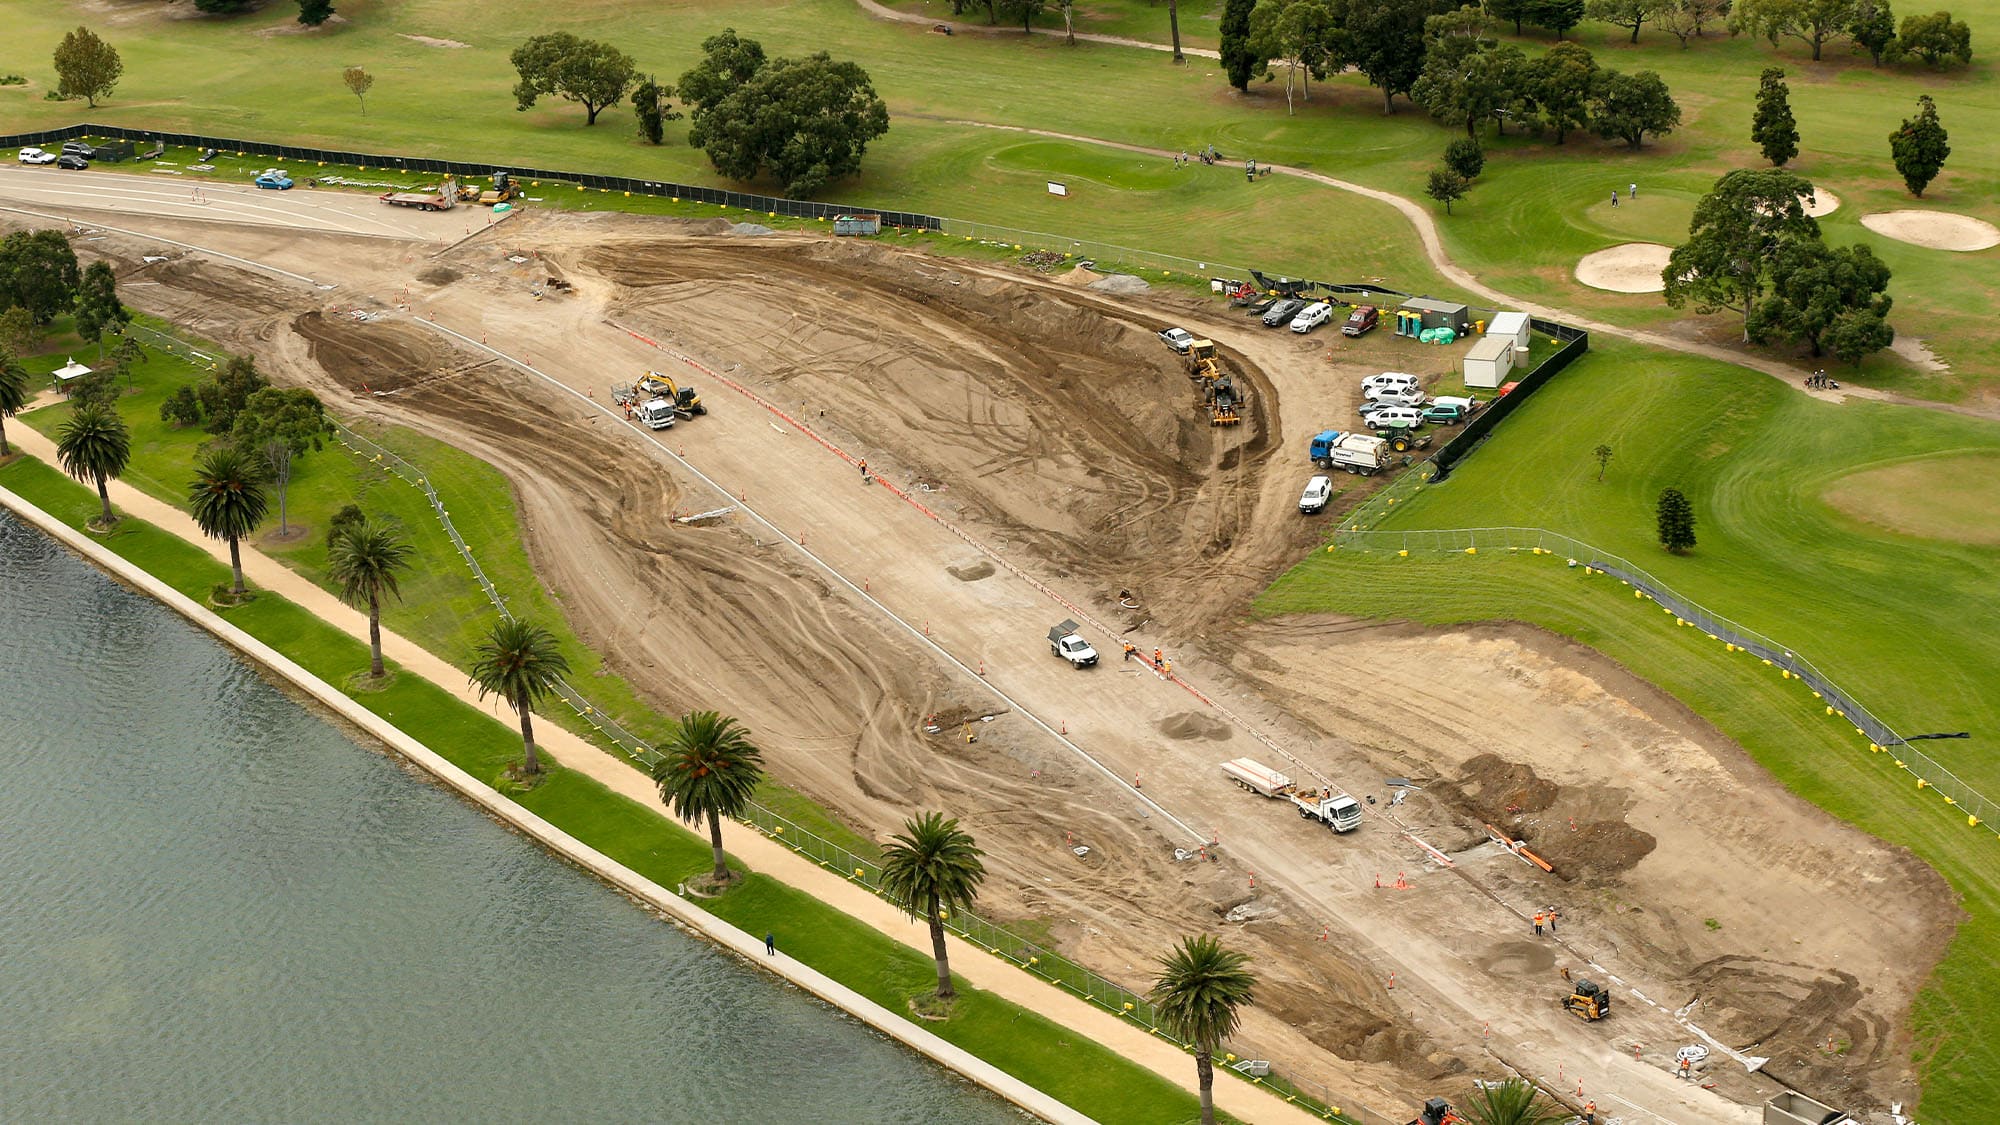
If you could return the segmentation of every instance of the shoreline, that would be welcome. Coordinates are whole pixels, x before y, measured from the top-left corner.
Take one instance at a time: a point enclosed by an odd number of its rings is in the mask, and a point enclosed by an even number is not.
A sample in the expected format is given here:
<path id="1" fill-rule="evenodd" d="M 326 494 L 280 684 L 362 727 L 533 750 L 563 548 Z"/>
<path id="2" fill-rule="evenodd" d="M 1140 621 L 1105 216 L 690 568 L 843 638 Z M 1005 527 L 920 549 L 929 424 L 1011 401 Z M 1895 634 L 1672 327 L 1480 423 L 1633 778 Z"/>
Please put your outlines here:
<path id="1" fill-rule="evenodd" d="M 1092 1119 L 969 1052 L 946 1041 L 784 953 L 763 955 L 762 941 L 607 856 L 490 787 L 272 647 L 221 618 L 218 614 L 1 485 L 0 507 L 127 587 L 154 599 L 288 687 L 302 693 L 315 710 L 324 709 L 346 726 L 387 748 L 496 819 L 688 931 L 735 955 L 739 960 L 794 985 L 884 1035 L 1052 1125 L 1092 1125 Z"/>

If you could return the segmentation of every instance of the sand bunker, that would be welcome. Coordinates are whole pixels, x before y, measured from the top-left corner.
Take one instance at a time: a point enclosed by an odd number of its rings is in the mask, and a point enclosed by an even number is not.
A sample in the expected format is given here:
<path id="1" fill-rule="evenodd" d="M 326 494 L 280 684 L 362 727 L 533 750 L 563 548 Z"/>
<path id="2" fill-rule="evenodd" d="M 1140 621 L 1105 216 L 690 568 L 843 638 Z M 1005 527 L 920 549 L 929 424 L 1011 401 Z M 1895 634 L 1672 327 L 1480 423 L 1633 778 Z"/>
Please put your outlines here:
<path id="1" fill-rule="evenodd" d="M 456 40 L 415 34 L 399 33 L 400 37 L 420 43 L 427 46 L 446 49 L 464 49 L 469 48 L 469 44 Z"/>
<path id="2" fill-rule="evenodd" d="M 1840 200 L 1837 195 L 1823 188 L 1816 188 L 1814 192 L 1801 198 L 1805 205 L 1805 211 L 1808 216 L 1817 218 L 1833 213 L 1840 205 Z"/>
<path id="3" fill-rule="evenodd" d="M 1579 260 L 1574 273 L 1578 281 L 1593 288 L 1621 293 L 1649 293 L 1662 291 L 1665 287 L 1662 275 L 1668 263 L 1672 247 L 1650 243 L 1628 243 L 1592 253 Z"/>
<path id="4" fill-rule="evenodd" d="M 1989 223 L 1963 215 L 1913 210 L 1899 210 L 1862 216 L 1861 222 L 1868 229 L 1889 238 L 1927 248 L 1961 252 L 1982 250 L 2000 244 L 2000 229 Z"/>

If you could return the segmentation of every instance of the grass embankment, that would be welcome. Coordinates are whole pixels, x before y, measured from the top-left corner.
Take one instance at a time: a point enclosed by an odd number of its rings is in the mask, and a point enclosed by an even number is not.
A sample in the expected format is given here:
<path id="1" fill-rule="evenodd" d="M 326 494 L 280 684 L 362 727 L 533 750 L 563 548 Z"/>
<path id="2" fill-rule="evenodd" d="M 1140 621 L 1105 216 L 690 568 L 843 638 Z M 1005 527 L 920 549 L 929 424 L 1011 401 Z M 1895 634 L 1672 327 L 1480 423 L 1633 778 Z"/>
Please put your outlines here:
<path id="1" fill-rule="evenodd" d="M 1142 1123 L 1191 1121 L 1199 1117 L 1193 1097 L 1090 1040 L 990 994 L 961 985 L 961 998 L 948 1021 L 926 1021 L 924 1027 L 1098 1120 Z M 787 953 L 897 1013 L 936 981 L 929 959 L 800 891 L 753 872 L 740 886 L 702 905 L 712 913 L 752 933 L 772 932 Z M 576 773 L 555 766 L 541 785 L 513 799 L 586 843 L 661 885 L 672 887 L 709 866 L 707 843 L 657 814 Z M 495 783 L 520 753 L 519 737 L 510 727 L 415 676 L 401 675 L 387 689 L 355 694 L 354 699 L 479 778 Z M 266 593 L 226 613 L 230 622 L 285 653 L 320 678 L 338 685 L 367 665 L 367 647 L 279 596 Z M 127 519 L 102 543 L 199 601 L 228 571 L 195 546 L 137 520 Z M 79 529 L 98 510 L 95 495 L 42 463 L 22 456 L 0 467 L 0 483 Z"/>
<path id="2" fill-rule="evenodd" d="M 544 9 L 475 7 L 470 0 L 444 0 L 416 7 L 361 5 L 342 12 L 351 22 L 316 33 L 290 34 L 291 14 L 275 9 L 225 20 L 175 20 L 150 13 L 105 30 L 126 54 L 127 75 L 115 98 L 88 116 L 125 125 L 259 135 L 338 147 L 563 166 L 706 183 L 717 181 L 676 122 L 664 147 L 641 145 L 622 106 L 588 129 L 574 105 L 548 101 L 526 114 L 513 110 L 507 52 L 529 35 L 562 27 L 614 39 L 648 68 L 670 77 L 692 63 L 702 37 L 734 25 L 780 54 L 824 49 L 867 66 L 896 122 L 869 153 L 864 174 L 834 187 L 829 198 L 918 209 L 1304 274 L 1389 277 L 1403 288 L 1443 292 L 1400 219 L 1384 206 L 1316 187 L 1266 180 L 1252 187 L 1229 169 L 1144 167 L 1168 185 L 1131 182 L 1123 173 L 1137 158 L 1092 144 L 1051 152 L 1038 140 L 968 125 L 981 120 L 1177 150 L 1213 142 L 1227 153 L 1301 165 L 1419 198 L 1425 172 L 1454 134 L 1408 106 L 1385 120 L 1376 95 L 1352 75 L 1322 82 L 1291 117 L 1276 83 L 1237 96 L 1207 59 L 1177 67 L 1158 52 L 1004 35 L 945 35 L 868 18 L 848 0 L 665 5 L 638 17 L 606 0 L 584 0 L 554 15 Z M 1922 250 L 1867 233 L 1857 221 L 1865 212 L 1914 205 L 2000 219 L 2000 205 L 1974 189 L 2000 171 L 2000 151 L 1963 143 L 1925 200 L 1912 202 L 1887 164 L 1886 137 L 1923 91 L 1939 96 L 1947 124 L 1962 138 L 1988 136 L 2000 122 L 1989 65 L 1941 75 L 1916 68 L 1874 70 L 1835 45 L 1821 64 L 1752 37 L 1710 36 L 1684 51 L 1651 30 L 1632 48 L 1617 29 L 1589 23 L 1572 34 L 1597 51 L 1604 66 L 1661 71 L 1686 110 L 1681 130 L 1637 153 L 1581 136 L 1560 147 L 1529 137 L 1488 138 L 1493 158 L 1472 195 L 1440 223 L 1452 257 L 1511 291 L 1633 323 L 1661 323 L 1673 315 L 1653 297 L 1608 295 L 1578 286 L 1569 275 L 1577 256 L 1621 241 L 1680 234 L 1674 215 L 1643 204 L 1654 191 L 1688 201 L 1729 168 L 1760 163 L 1746 137 L 1758 70 L 1775 62 L 1789 69 L 1805 152 L 1792 166 L 1843 197 L 1843 209 L 1823 222 L 1832 242 L 1868 241 L 1897 271 L 1898 324 L 1929 341 L 1957 371 L 1923 375 L 1894 357 L 1872 360 L 1860 377 L 1935 398 L 1962 398 L 1969 383 L 2000 369 L 2000 327 L 1982 312 L 2000 286 L 2000 255 Z M 23 128 L 77 121 L 76 105 L 44 102 L 47 50 L 88 12 L 3 0 L 20 56 L 11 65 L 45 84 L 0 89 L 8 119 Z M 1104 0 L 1086 15 L 1137 32 L 1164 25 L 1164 8 Z M 360 62 L 379 76 L 365 116 L 339 80 L 341 66 Z M 1091 186 L 1065 201 L 1046 196 L 1042 180 L 1065 175 Z M 1639 181 L 1642 208 L 1608 208 L 1609 188 Z M 1981 0 L 1956 14 L 1975 23 L 2000 13 L 2000 0 Z M 1532 54 L 1552 41 L 1532 32 L 1522 43 Z M 410 36 L 454 40 L 465 48 L 430 46 Z M 1182 23 L 1206 26 L 1193 7 Z"/>
<path id="3" fill-rule="evenodd" d="M 1973 419 L 1861 404 L 1829 405 L 1714 363 L 1663 360 L 1639 348 L 1604 344 L 1543 389 L 1443 485 L 1430 487 L 1396 507 L 1383 530 L 1520 525 L 1550 528 L 1630 558 L 1689 597 L 1804 654 L 1886 721 L 1905 733 L 1970 730 L 1974 740 L 1919 744 L 1979 791 L 2000 796 L 2000 757 L 1987 748 L 2000 723 L 1991 670 L 2000 666 L 2000 588 L 1993 584 L 2000 553 L 1991 543 L 1919 537 L 1864 523 L 1827 502 L 1830 491 L 1848 509 L 1886 466 L 1920 466 L 1979 490 L 1974 471 L 2000 451 L 2000 426 Z M 1410 618 L 1435 625 L 1509 618 L 1542 625 L 1597 648 L 1689 704 L 1807 800 L 1923 857 L 1953 882 L 1971 916 L 1916 1006 L 1926 1122 L 1981 1122 L 2000 1094 L 2000 841 L 1987 826 L 1977 827 L 1860 738 L 1797 683 L 1687 627 L 1612 580 L 1521 552 L 1410 556 L 1344 549 L 1314 555 L 1280 580 L 1256 604 L 1262 614 L 1321 611 Z M 1687 492 L 1697 512 L 1699 546 L 1687 556 L 1667 556 L 1653 540 L 1653 503 L 1668 485 Z M 1925 508 L 1927 495 L 1874 491 L 1867 496 L 1877 511 Z M 1601 441 L 1616 450 L 1603 484 L 1590 451 Z"/>

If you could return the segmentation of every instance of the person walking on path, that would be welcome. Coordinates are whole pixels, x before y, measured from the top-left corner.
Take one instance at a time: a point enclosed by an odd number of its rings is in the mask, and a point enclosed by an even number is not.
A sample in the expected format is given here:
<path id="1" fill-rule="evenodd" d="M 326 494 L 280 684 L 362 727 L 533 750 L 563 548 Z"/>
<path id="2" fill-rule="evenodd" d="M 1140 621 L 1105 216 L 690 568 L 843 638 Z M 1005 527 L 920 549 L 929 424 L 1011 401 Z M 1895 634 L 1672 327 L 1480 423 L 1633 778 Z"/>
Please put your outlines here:
<path id="1" fill-rule="evenodd" d="M 859 469 L 861 477 L 865 483 L 869 478 L 868 465 L 865 459 L 859 459 Z"/>
<path id="2" fill-rule="evenodd" d="M 776 952 L 775 943 L 775 934 L 768 931 L 764 941 L 767 956 L 774 956 Z"/>
<path id="3" fill-rule="evenodd" d="M 1554 936 L 1557 932 L 1556 924 L 1559 915 L 1554 907 L 1548 907 L 1545 912 L 1549 936 Z"/>
<path id="4" fill-rule="evenodd" d="M 1619 204 L 1620 198 L 1614 188 L 1610 198 L 1611 206 L 1615 209 Z"/>
<path id="5" fill-rule="evenodd" d="M 1533 916 L 1533 931 L 1535 936 L 1542 936 L 1543 934 L 1545 919 L 1545 912 L 1538 910 Z"/>

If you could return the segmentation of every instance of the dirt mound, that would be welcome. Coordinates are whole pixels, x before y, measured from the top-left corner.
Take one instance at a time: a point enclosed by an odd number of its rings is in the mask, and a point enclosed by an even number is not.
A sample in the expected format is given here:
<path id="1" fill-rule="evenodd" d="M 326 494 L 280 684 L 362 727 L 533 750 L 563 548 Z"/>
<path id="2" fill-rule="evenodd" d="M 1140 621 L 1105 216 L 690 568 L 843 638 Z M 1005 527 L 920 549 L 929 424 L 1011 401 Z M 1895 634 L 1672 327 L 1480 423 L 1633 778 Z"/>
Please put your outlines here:
<path id="1" fill-rule="evenodd" d="M 1100 292 L 1123 295 L 1142 293 L 1150 289 L 1150 285 L 1141 278 L 1131 275 L 1110 275 L 1088 284 L 1087 288 Z"/>
<path id="2" fill-rule="evenodd" d="M 1860 220 L 1863 226 L 1880 235 L 1922 247 L 1957 252 L 1979 251 L 2000 244 L 2000 229 L 1987 222 L 1963 215 L 1907 209 L 1866 215 Z"/>
<path id="3" fill-rule="evenodd" d="M 946 571 L 953 577 L 961 581 L 971 582 L 990 577 L 996 572 L 996 568 L 990 561 L 980 560 L 970 564 L 947 566 Z"/>
<path id="4" fill-rule="evenodd" d="M 1896 1048 L 1888 1022 L 1863 1007 L 1863 989 L 1857 977 L 1847 972 L 1743 956 L 1716 958 L 1695 967 L 1688 975 L 1689 994 L 1680 1003 L 1695 1002 L 1691 1017 L 1748 1054 L 1768 1057 L 1765 1071 L 1793 1086 L 1821 1091 L 1815 1095 L 1848 1106 L 1872 1105 L 1875 1097 L 1857 1075 L 1885 1062 Z"/>
<path id="5" fill-rule="evenodd" d="M 1661 275 L 1668 263 L 1672 248 L 1653 243 L 1630 243 L 1594 252 L 1580 259 L 1575 269 L 1575 276 L 1582 284 L 1602 290 L 1625 293 L 1648 293 L 1664 291 L 1665 285 Z"/>
<path id="6" fill-rule="evenodd" d="M 1204 739 L 1214 741 L 1228 740 L 1233 732 L 1230 725 L 1208 712 L 1182 712 L 1159 720 L 1155 727 L 1166 737 L 1178 740 Z"/>
<path id="7" fill-rule="evenodd" d="M 1083 266 L 1078 265 L 1064 273 L 1056 276 L 1054 280 L 1060 284 L 1080 288 L 1087 287 L 1096 282 L 1103 280 L 1105 276 Z"/>
<path id="8" fill-rule="evenodd" d="M 1467 761 L 1456 778 L 1433 782 L 1429 793 L 1471 819 L 1498 827 L 1512 838 L 1523 840 L 1553 866 L 1561 879 L 1604 878 L 1630 869 L 1656 849 L 1657 839 L 1622 822 L 1622 800 L 1602 789 L 1570 790 L 1540 777 L 1533 767 L 1484 753 Z"/>
<path id="9" fill-rule="evenodd" d="M 433 286 L 443 286 L 448 285 L 461 279 L 463 275 L 456 270 L 442 264 L 431 267 L 417 274 L 417 280 Z"/>

